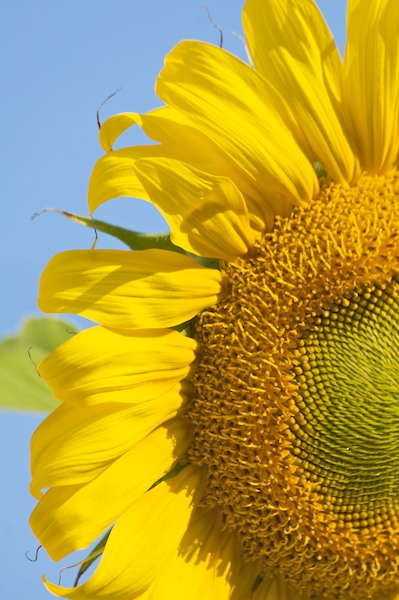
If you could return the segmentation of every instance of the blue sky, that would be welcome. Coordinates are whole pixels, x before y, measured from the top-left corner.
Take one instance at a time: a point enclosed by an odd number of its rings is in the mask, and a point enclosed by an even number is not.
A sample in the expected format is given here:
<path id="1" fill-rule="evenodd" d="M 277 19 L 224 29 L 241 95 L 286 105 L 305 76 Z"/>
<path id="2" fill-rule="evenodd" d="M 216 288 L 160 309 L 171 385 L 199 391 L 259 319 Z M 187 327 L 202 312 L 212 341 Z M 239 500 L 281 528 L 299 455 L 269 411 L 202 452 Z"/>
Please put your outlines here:
<path id="1" fill-rule="evenodd" d="M 102 118 L 121 111 L 145 111 L 160 105 L 153 91 L 156 76 L 162 67 L 164 55 L 180 40 L 189 38 L 218 43 L 218 35 L 209 22 L 201 0 L 145 0 L 107 0 L 3 0 L 0 9 L 0 54 L 2 61 L 1 127 L 3 156 L 2 165 L 3 211 L 0 258 L 3 281 L 2 308 L 0 312 L 0 333 L 2 337 L 17 330 L 26 316 L 40 313 L 36 307 L 37 281 L 48 259 L 55 253 L 72 248 L 89 248 L 93 240 L 93 232 L 72 224 L 53 214 L 46 214 L 32 221 L 30 216 L 47 207 L 55 207 L 87 215 L 86 200 L 87 185 L 92 167 L 101 154 L 96 123 L 96 110 L 103 100 L 118 88 L 123 89 L 104 106 Z M 34 504 L 28 494 L 29 472 L 29 437 L 43 416 L 4 412 L 0 414 L 0 448 L 3 489 L 0 499 L 1 528 L 0 561 L 0 587 L 3 598 L 42 600 L 50 597 L 39 579 L 44 572 L 52 581 L 57 581 L 59 570 L 69 562 L 53 566 L 42 551 L 36 564 L 25 559 L 25 551 L 34 556 L 37 543 L 26 522 Z M 141 231 L 164 231 L 163 221 L 148 204 L 128 199 L 111 202 L 98 210 L 96 217 Z M 207 0 L 213 19 L 224 29 L 225 48 L 243 57 L 242 44 L 228 32 L 241 32 L 241 0 Z M 318 0 L 342 51 L 345 37 L 346 0 Z M 110 238 L 101 235 L 97 247 L 116 246 Z"/>

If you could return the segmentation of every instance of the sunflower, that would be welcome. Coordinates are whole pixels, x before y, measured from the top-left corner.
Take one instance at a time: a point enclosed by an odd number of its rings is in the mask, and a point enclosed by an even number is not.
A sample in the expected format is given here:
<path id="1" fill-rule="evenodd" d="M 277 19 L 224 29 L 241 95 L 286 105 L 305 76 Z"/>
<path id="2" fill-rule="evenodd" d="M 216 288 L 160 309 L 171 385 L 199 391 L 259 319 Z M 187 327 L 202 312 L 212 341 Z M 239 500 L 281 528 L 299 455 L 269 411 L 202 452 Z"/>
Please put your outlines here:
<path id="1" fill-rule="evenodd" d="M 126 113 L 109 118 L 99 132 L 105 154 L 94 167 L 89 189 L 90 211 L 114 197 L 133 196 L 152 202 L 167 220 L 173 245 L 168 249 L 72 251 L 54 256 L 42 274 L 39 303 L 43 311 L 79 314 L 99 324 L 68 340 L 40 364 L 39 371 L 63 404 L 41 424 L 32 439 L 32 493 L 40 500 L 30 520 L 33 530 L 54 561 L 102 539 L 89 562 L 101 553 L 101 560 L 91 577 L 71 589 L 45 582 L 53 594 L 70 599 L 145 600 L 251 600 L 391 600 L 399 598 L 399 291 L 399 3 L 395 0 L 348 0 L 347 42 L 343 61 L 313 0 L 246 0 L 242 20 L 252 64 L 246 64 L 223 49 L 195 41 L 183 41 L 170 52 L 155 87 L 164 106 L 146 114 Z M 113 150 L 117 137 L 135 124 L 155 143 Z"/>

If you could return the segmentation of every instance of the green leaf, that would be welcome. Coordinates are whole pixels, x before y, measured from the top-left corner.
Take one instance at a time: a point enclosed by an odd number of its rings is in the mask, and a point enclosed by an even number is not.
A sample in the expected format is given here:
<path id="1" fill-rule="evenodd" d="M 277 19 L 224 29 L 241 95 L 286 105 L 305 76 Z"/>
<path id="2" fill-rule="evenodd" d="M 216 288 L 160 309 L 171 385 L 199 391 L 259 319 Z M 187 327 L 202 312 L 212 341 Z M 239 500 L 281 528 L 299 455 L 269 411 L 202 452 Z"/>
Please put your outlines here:
<path id="1" fill-rule="evenodd" d="M 201 257 L 188 252 L 173 244 L 168 233 L 163 234 L 159 233 L 143 233 L 123 228 L 103 221 L 62 210 L 53 208 L 48 208 L 34 215 L 35 217 L 48 212 L 53 212 L 61 215 L 73 222 L 93 229 L 97 232 L 100 231 L 118 239 L 132 250 L 143 250 L 155 248 L 177 252 L 189 256 L 205 267 L 219 269 L 220 263 L 219 259 Z M 93 247 L 95 247 L 95 240 Z"/>
<path id="2" fill-rule="evenodd" d="M 52 318 L 37 318 L 26 321 L 22 329 L 17 335 L 4 339 L 0 344 L 0 408 L 15 409 L 35 411 L 49 411 L 55 408 L 60 402 L 53 396 L 51 389 L 40 377 L 35 366 L 56 347 L 76 333 L 76 328 L 69 323 Z"/>

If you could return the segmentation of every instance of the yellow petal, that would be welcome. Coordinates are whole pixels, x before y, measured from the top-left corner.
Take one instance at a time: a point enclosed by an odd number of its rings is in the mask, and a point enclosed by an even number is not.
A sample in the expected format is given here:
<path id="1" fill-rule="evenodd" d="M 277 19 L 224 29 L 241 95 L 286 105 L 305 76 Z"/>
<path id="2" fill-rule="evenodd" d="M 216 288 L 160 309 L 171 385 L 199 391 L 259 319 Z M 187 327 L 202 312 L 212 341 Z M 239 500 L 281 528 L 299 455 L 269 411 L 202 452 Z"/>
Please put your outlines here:
<path id="1" fill-rule="evenodd" d="M 82 331 L 60 346 L 40 363 L 38 368 L 42 377 L 50 386 L 55 394 L 60 400 L 87 405 L 104 402 L 135 403 L 134 396 L 139 396 L 141 402 L 154 399 L 168 392 L 178 383 L 188 376 L 195 358 L 198 345 L 193 339 L 171 330 L 152 330 L 136 331 L 128 335 L 121 335 L 100 326 Z"/>
<path id="2" fill-rule="evenodd" d="M 161 144 L 156 146 L 139 146 L 110 152 L 98 161 L 92 173 L 89 188 L 89 207 L 92 212 L 103 203 L 113 198 L 124 196 L 131 196 L 149 200 L 148 195 L 134 171 L 135 164 L 142 158 L 173 158 L 209 174 L 231 179 L 244 196 L 251 223 L 258 231 L 272 227 L 273 215 L 271 209 L 268 221 L 264 221 L 267 210 L 258 182 L 249 178 L 228 155 L 223 149 L 194 125 L 180 112 L 170 107 L 163 107 L 143 115 L 135 113 L 127 113 L 116 115 L 105 121 L 100 130 L 100 141 L 107 151 L 123 131 L 136 124 L 140 126 L 149 138 Z"/>
<path id="3" fill-rule="evenodd" d="M 227 600 L 231 597 L 232 587 L 231 580 L 232 574 L 239 566 L 240 547 L 235 533 L 222 532 L 223 524 L 217 511 L 198 508 L 194 513 L 179 547 L 154 583 L 150 600 L 175 600 L 181 598 L 187 600 L 202 600 L 207 598 L 221 600 Z"/>
<path id="4" fill-rule="evenodd" d="M 355 135 L 362 166 L 371 173 L 383 173 L 392 167 L 397 157 L 399 148 L 399 3 L 395 0 L 348 0 L 348 31 L 344 62 L 345 76 L 345 104 Z"/>
<path id="5" fill-rule="evenodd" d="M 167 145 L 171 144 L 177 148 L 182 145 L 182 152 L 185 143 L 175 138 L 177 132 L 185 135 L 185 126 L 192 130 L 184 116 L 180 114 L 170 107 L 164 106 L 142 115 L 134 112 L 116 114 L 108 118 L 102 125 L 99 134 L 99 140 L 102 147 L 106 152 L 110 152 L 115 142 L 121 134 L 134 125 L 140 126 L 148 137 L 155 141 L 160 142 Z M 191 152 L 193 148 L 186 148 L 186 151 Z M 202 134 L 198 132 L 199 137 Z"/>
<path id="6" fill-rule="evenodd" d="M 140 160 L 135 166 L 137 174 L 152 201 L 164 216 L 171 229 L 171 239 L 175 245 L 201 256 L 231 260 L 247 254 L 255 240 L 255 234 L 250 228 L 248 212 L 242 195 L 230 179 L 212 176 L 189 167 L 180 161 L 168 159 Z"/>
<path id="7" fill-rule="evenodd" d="M 207 269 L 188 257 L 174 252 L 153 249 L 140 251 L 101 250 L 71 251 L 56 255 L 50 261 L 41 277 L 38 304 L 42 311 L 53 313 L 61 312 L 79 314 L 106 326 L 122 330 L 167 327 L 176 325 L 192 318 L 201 310 L 214 304 L 219 300 L 222 288 L 222 274 L 215 269 Z"/>
<path id="8" fill-rule="evenodd" d="M 100 144 L 106 152 L 111 151 L 112 147 L 119 136 L 129 128 L 135 125 L 139 125 L 148 137 L 167 146 L 173 146 L 176 150 L 180 147 L 182 152 L 186 149 L 186 154 L 196 150 L 195 148 L 187 147 L 185 142 L 189 139 L 192 141 L 192 136 L 205 137 L 201 132 L 193 128 L 183 114 L 168 106 L 164 106 L 142 115 L 138 113 L 121 113 L 110 117 L 102 124 L 99 135 Z M 183 140 L 177 139 L 183 134 Z M 208 160 L 205 155 L 202 160 Z"/>
<path id="9" fill-rule="evenodd" d="M 123 149 L 119 149 L 108 153 L 97 161 L 90 178 L 88 193 L 88 200 L 89 208 L 91 213 L 100 205 L 114 198 L 125 197 L 131 197 L 149 200 L 147 193 L 135 173 L 133 167 L 136 161 L 142 158 L 165 156 L 166 150 L 162 146 L 156 145 L 148 145 Z"/>
<path id="10" fill-rule="evenodd" d="M 159 484 L 140 498 L 116 523 L 110 535 L 102 558 L 96 571 L 86 583 L 76 588 L 63 588 L 47 582 L 48 589 L 54 593 L 66 598 L 81 600 L 132 600 L 148 589 L 167 560 L 175 553 L 187 527 L 193 510 L 203 494 L 205 481 L 203 472 L 196 467 L 188 466 L 175 477 Z"/>
<path id="11" fill-rule="evenodd" d="M 255 183 L 263 198 L 259 211 L 263 210 L 265 223 L 270 219 L 270 210 L 274 214 L 287 215 L 294 204 L 301 204 L 311 199 L 318 192 L 318 183 L 312 166 L 295 140 L 292 131 L 293 121 L 287 122 L 288 110 L 284 101 L 253 69 L 222 49 L 200 42 L 182 42 L 166 57 L 165 66 L 158 79 L 156 90 L 161 99 L 184 113 L 196 127 L 200 129 L 226 152 L 246 177 Z"/>
<path id="12" fill-rule="evenodd" d="M 101 126 L 99 133 L 99 140 L 102 147 L 106 152 L 110 152 L 117 138 L 129 128 L 138 123 L 140 116 L 136 113 L 121 113 L 109 117 Z"/>
<path id="13" fill-rule="evenodd" d="M 334 181 L 341 182 L 350 182 L 360 174 L 358 162 L 354 154 L 354 145 L 341 110 L 341 91 L 342 63 L 333 38 L 313 0 L 247 0 L 243 13 L 243 27 L 255 67 L 289 104 L 301 132 L 314 157 L 318 159 L 327 170 Z"/>
<path id="14" fill-rule="evenodd" d="M 96 478 L 86 485 L 74 485 L 51 488 L 42 498 L 31 515 L 30 523 L 34 532 L 53 560 L 59 560 L 71 552 L 88 547 L 96 539 L 117 519 L 123 515 L 141 495 L 145 493 L 153 483 L 165 475 L 183 455 L 187 449 L 190 441 L 190 430 L 184 422 L 176 418 L 151 433 L 133 448 L 115 461 Z"/>
<path id="15" fill-rule="evenodd" d="M 112 462 L 128 451 L 159 425 L 176 415 L 177 410 L 181 408 L 185 395 L 180 391 L 180 385 L 158 398 L 140 402 L 140 394 L 133 394 L 138 404 L 127 407 L 123 404 L 107 403 L 94 406 L 74 406 L 64 403 L 45 419 L 35 432 L 31 442 L 31 471 L 32 475 L 31 494 L 40 499 L 42 489 L 54 486 L 82 484 L 95 478 Z"/>

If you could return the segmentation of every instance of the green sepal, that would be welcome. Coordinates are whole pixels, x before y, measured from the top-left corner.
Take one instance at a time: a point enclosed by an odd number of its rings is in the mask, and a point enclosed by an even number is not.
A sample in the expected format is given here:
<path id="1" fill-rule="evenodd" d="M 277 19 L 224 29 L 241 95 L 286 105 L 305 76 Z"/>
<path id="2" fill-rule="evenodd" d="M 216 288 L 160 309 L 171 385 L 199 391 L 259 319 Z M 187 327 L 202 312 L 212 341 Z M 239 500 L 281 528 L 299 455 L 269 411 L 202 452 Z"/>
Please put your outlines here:
<path id="1" fill-rule="evenodd" d="M 80 579 L 84 574 L 92 565 L 102 554 L 104 550 L 110 534 L 112 530 L 112 527 L 100 540 L 93 549 L 90 553 L 88 557 L 81 561 L 79 570 L 74 583 L 74 587 L 78 586 Z"/>
<path id="2" fill-rule="evenodd" d="M 186 254 L 184 250 L 176 246 L 171 242 L 169 234 L 150 234 L 133 231 L 96 219 L 57 209 L 46 209 L 46 212 L 55 212 L 78 224 L 94 229 L 96 231 L 100 231 L 118 239 L 132 250 L 141 250 L 153 248 L 158 248 L 182 253 Z"/>
<path id="3" fill-rule="evenodd" d="M 148 491 L 149 491 L 159 485 L 161 482 L 166 481 L 178 475 L 187 465 L 187 463 L 183 462 L 178 462 L 168 473 L 152 484 Z"/>
<path id="4" fill-rule="evenodd" d="M 254 582 L 252 587 L 251 592 L 253 594 L 262 582 L 263 578 L 261 575 L 257 575 Z"/>
<path id="5" fill-rule="evenodd" d="M 36 411 L 50 411 L 59 405 L 59 401 L 54 397 L 50 388 L 40 376 L 35 367 L 41 360 L 62 343 L 76 334 L 76 328 L 67 322 L 52 318 L 34 318 L 26 321 L 18 334 L 6 338 L 0 342 L 0 408 Z"/>
<path id="6" fill-rule="evenodd" d="M 156 248 L 180 253 L 189 256 L 195 260 L 200 264 L 208 268 L 219 268 L 219 260 L 211 258 L 204 258 L 188 252 L 181 248 L 173 244 L 168 233 L 161 234 L 159 233 L 145 233 L 129 230 L 103 221 L 69 212 L 56 209 L 46 209 L 46 211 L 55 212 L 63 216 L 76 223 L 110 235 L 118 239 L 132 250 L 143 250 Z"/>
<path id="7" fill-rule="evenodd" d="M 324 166 L 317 160 L 314 160 L 313 165 L 317 176 L 319 180 L 328 176 L 328 173 Z"/>
<path id="8" fill-rule="evenodd" d="M 172 327 L 170 329 L 177 331 L 187 337 L 193 337 L 193 327 L 198 319 L 197 315 L 190 320 Z"/>

